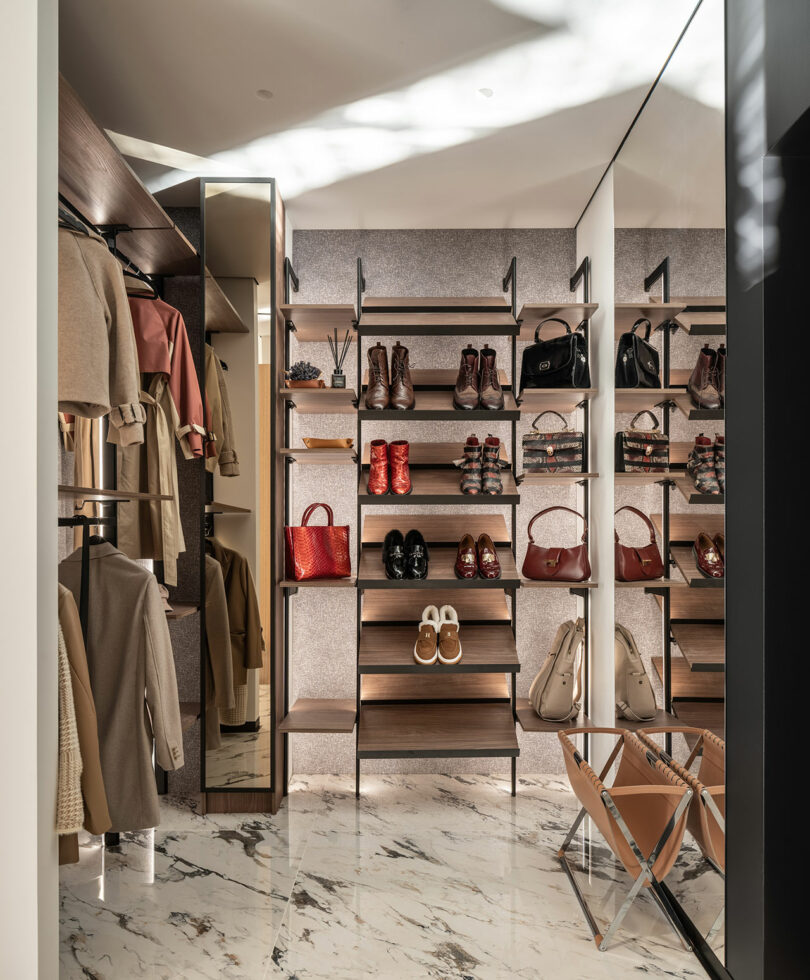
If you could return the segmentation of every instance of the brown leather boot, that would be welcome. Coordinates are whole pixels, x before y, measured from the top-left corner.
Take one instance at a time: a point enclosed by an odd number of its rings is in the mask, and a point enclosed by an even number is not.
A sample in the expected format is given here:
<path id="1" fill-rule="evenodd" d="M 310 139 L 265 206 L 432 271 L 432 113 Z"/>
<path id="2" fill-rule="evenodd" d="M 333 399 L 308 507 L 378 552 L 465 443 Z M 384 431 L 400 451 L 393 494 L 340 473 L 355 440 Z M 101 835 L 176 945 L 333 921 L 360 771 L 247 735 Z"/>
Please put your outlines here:
<path id="1" fill-rule="evenodd" d="M 717 384 L 719 395 L 724 406 L 725 403 L 725 391 L 726 359 L 727 353 L 725 344 L 720 344 L 717 353 Z"/>
<path id="2" fill-rule="evenodd" d="M 372 347 L 367 352 L 369 366 L 368 377 L 368 383 L 365 398 L 365 405 L 367 409 L 378 410 L 383 410 L 389 407 L 389 379 L 387 353 L 386 348 L 379 342 Z"/>
<path id="3" fill-rule="evenodd" d="M 407 410 L 414 407 L 414 391 L 409 368 L 409 353 L 407 348 L 403 346 L 397 341 L 392 352 L 391 365 L 390 402 L 392 408 L 399 410 Z"/>
<path id="4" fill-rule="evenodd" d="M 480 406 L 485 409 L 492 410 L 501 410 L 504 406 L 504 396 L 500 385 L 496 363 L 496 352 L 485 345 L 480 354 L 480 374 L 479 378 L 480 396 Z"/>
<path id="5" fill-rule="evenodd" d="M 473 348 L 469 347 L 462 350 L 461 361 L 453 397 L 453 404 L 456 409 L 467 410 L 473 410 L 478 408 L 480 399 L 479 386 L 479 372 L 478 368 L 479 352 Z"/>
<path id="6" fill-rule="evenodd" d="M 715 410 L 720 408 L 722 404 L 720 394 L 717 387 L 717 353 L 707 345 L 700 350 L 695 367 L 688 381 L 687 389 L 695 406 L 700 409 Z"/>

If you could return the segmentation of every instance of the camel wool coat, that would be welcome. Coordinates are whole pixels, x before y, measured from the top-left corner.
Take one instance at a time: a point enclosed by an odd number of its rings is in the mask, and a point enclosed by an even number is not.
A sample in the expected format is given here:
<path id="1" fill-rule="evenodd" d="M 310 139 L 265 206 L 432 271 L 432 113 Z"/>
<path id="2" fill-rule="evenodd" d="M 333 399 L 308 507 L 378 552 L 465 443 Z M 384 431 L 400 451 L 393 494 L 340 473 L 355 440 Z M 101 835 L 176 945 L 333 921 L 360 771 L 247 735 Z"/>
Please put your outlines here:
<path id="1" fill-rule="evenodd" d="M 90 546 L 89 575 L 89 621 L 86 653 L 91 687 L 97 715 L 101 765 L 112 831 L 133 831 L 159 825 L 159 809 L 152 759 L 153 741 L 158 764 L 170 772 L 181 767 L 184 761 L 181 722 L 174 662 L 167 621 L 155 576 L 107 542 Z M 81 550 L 77 550 L 59 565 L 59 581 L 71 591 L 78 602 L 81 585 Z"/>
<path id="2" fill-rule="evenodd" d="M 233 662 L 233 688 L 247 684 L 247 669 L 262 668 L 264 644 L 257 594 L 247 559 L 239 553 L 222 545 L 218 538 L 206 538 L 206 553 L 216 559 L 221 566 L 227 603 L 228 618 Z"/>

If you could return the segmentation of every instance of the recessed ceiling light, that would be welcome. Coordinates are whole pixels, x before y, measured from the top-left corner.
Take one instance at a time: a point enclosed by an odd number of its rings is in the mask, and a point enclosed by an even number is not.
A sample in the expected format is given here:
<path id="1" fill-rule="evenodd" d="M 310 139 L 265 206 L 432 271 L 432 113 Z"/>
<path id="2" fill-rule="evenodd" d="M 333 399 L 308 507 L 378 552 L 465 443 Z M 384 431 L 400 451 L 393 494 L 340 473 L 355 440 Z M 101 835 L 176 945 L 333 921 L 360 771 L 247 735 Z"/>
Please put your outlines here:
<path id="1" fill-rule="evenodd" d="M 487 99 L 491 98 L 494 94 L 494 90 L 488 87 L 482 87 L 477 90 L 479 95 Z"/>
<path id="2" fill-rule="evenodd" d="M 257 89 L 256 94 L 257 98 L 267 101 L 271 100 L 274 96 L 273 92 L 267 89 Z"/>

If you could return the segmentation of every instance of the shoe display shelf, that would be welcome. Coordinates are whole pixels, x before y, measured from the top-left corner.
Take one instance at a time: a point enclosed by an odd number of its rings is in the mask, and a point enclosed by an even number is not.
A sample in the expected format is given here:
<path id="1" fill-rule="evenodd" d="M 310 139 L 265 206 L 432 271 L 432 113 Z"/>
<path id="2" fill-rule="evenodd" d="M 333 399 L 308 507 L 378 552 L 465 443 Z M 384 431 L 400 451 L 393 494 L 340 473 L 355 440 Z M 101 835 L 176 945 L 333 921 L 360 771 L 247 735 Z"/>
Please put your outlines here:
<path id="1" fill-rule="evenodd" d="M 713 535 L 723 530 L 723 513 L 682 514 L 670 512 L 670 490 L 676 488 L 689 504 L 724 506 L 724 496 L 699 493 L 685 468 L 692 443 L 674 442 L 670 446 L 670 479 L 662 482 L 661 511 L 650 516 L 662 543 L 666 579 L 644 586 L 644 591 L 654 596 L 662 615 L 662 655 L 652 659 L 663 688 L 663 713 L 677 724 L 692 724 L 686 717 L 699 720 L 704 716 L 713 723 L 704 725 L 722 734 L 722 717 L 724 690 L 724 579 L 706 579 L 698 570 L 691 545 L 700 529 Z M 661 430 L 670 435 L 670 412 L 677 409 L 689 421 L 724 420 L 724 410 L 697 410 L 685 390 L 691 371 L 671 368 L 671 337 L 681 330 L 694 336 L 726 334 L 724 300 L 687 298 L 671 301 L 669 258 L 665 258 L 643 283 L 647 293 L 658 280 L 662 281 L 663 302 L 644 304 L 616 304 L 616 337 L 630 328 L 637 317 L 646 316 L 662 333 L 662 390 L 616 391 L 616 412 L 638 411 L 645 407 L 662 412 Z M 626 475 L 616 474 L 616 485 L 633 483 Z M 671 749 L 671 737 L 667 736 L 667 750 Z"/>

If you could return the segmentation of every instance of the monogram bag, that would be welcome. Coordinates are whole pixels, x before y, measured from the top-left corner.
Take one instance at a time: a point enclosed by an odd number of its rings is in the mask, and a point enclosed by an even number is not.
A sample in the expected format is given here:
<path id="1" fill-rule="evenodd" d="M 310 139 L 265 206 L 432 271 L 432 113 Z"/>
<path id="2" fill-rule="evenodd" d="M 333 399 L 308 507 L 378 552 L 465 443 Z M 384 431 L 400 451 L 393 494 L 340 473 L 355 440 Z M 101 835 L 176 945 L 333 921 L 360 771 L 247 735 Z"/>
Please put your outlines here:
<path id="1" fill-rule="evenodd" d="M 652 412 L 645 410 L 637 414 L 630 423 L 630 428 L 616 433 L 615 442 L 615 460 L 616 472 L 667 472 L 669 467 L 669 436 L 660 431 L 658 420 Z M 636 424 L 641 417 L 646 415 L 650 417 L 654 428 L 647 430 L 637 429 Z"/>
<path id="2" fill-rule="evenodd" d="M 523 470 L 526 473 L 584 472 L 584 440 L 583 433 L 569 430 L 565 418 L 556 411 L 549 410 L 541 413 L 534 419 L 531 430 L 522 436 Z M 541 432 L 537 431 L 537 424 L 544 415 L 552 415 L 560 419 L 564 427 L 561 431 Z"/>

